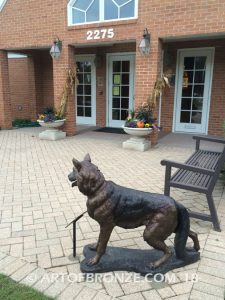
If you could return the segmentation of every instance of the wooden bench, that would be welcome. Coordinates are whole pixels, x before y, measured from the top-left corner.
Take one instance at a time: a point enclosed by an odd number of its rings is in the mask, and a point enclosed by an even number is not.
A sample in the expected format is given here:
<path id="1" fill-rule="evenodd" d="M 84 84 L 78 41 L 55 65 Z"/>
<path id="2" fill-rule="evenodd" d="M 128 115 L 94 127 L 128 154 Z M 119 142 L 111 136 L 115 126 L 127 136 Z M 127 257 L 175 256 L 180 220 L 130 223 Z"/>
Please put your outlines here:
<path id="1" fill-rule="evenodd" d="M 205 150 L 200 149 L 200 140 L 211 142 L 225 144 L 225 140 L 213 137 L 201 136 L 192 136 L 196 141 L 196 146 L 195 151 L 188 159 L 185 163 L 179 163 L 174 161 L 166 160 L 162 160 L 161 165 L 166 165 L 165 179 L 164 194 L 170 196 L 170 187 L 174 187 L 188 190 L 205 194 L 206 196 L 210 212 L 210 215 L 203 213 L 188 211 L 191 217 L 212 222 L 216 231 L 221 231 L 215 206 L 212 195 L 216 182 L 223 167 L 225 162 L 225 145 L 222 152 L 213 151 Z M 178 169 L 172 176 L 171 174 L 172 168 Z"/>

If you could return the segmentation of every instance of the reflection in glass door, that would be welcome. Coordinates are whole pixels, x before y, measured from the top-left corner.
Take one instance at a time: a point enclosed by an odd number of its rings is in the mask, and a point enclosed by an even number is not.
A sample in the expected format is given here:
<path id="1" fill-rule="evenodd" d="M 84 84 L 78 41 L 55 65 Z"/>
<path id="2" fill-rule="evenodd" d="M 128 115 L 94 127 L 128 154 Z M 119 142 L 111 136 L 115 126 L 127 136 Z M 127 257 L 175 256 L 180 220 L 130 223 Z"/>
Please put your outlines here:
<path id="1" fill-rule="evenodd" d="M 76 123 L 79 124 L 96 125 L 96 118 L 95 114 L 96 110 L 95 105 L 96 105 L 95 101 L 96 95 L 96 80 L 94 60 L 93 57 L 77 57 L 76 63 L 77 65 L 77 75 L 79 82 L 77 87 L 76 98 L 76 112 L 77 116 Z"/>
<path id="2" fill-rule="evenodd" d="M 124 124 L 124 120 L 128 117 L 128 111 L 133 109 L 134 87 L 134 55 L 115 55 L 117 56 L 111 55 L 109 58 L 109 69 L 108 76 L 109 80 L 108 97 L 109 101 L 108 110 L 108 125 L 111 127 L 120 127 Z"/>
<path id="3" fill-rule="evenodd" d="M 210 89 L 212 77 L 213 53 L 212 49 L 203 50 L 185 50 L 180 52 L 177 88 L 177 99 L 175 131 L 195 133 L 207 133 L 208 116 L 210 99 Z"/>

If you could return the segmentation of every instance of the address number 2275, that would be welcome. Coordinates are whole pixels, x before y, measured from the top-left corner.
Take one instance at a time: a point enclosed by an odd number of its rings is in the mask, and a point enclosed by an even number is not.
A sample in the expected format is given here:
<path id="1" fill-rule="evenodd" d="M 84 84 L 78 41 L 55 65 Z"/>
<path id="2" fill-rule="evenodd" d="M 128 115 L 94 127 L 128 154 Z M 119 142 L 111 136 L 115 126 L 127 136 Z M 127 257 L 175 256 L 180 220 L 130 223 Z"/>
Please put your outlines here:
<path id="1" fill-rule="evenodd" d="M 87 31 L 87 40 L 95 40 L 109 38 L 109 39 L 114 37 L 114 32 L 113 28 L 108 29 L 92 30 Z"/>

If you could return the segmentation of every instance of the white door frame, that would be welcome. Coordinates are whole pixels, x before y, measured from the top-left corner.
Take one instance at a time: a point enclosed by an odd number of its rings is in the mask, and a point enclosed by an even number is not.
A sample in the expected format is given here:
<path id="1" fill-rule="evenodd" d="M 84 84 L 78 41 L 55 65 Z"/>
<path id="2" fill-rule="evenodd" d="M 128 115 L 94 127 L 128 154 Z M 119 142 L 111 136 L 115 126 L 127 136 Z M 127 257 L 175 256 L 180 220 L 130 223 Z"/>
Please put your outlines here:
<path id="1" fill-rule="evenodd" d="M 106 102 L 106 118 L 107 116 L 106 125 L 108 127 L 120 127 L 120 125 L 118 126 L 114 126 L 110 125 L 110 116 L 111 112 L 110 109 L 112 109 L 112 102 L 110 105 L 110 96 L 109 91 L 110 93 L 109 86 L 113 85 L 112 84 L 111 81 L 112 79 L 109 73 L 113 70 L 110 70 L 110 59 L 113 58 L 121 58 L 121 57 L 125 59 L 127 58 L 131 59 L 131 62 L 130 67 L 133 68 L 133 75 L 131 79 L 130 77 L 130 92 L 132 88 L 133 97 L 133 101 L 131 104 L 129 100 L 129 109 L 132 110 L 134 109 L 134 105 L 135 105 L 134 101 L 135 91 L 135 52 L 120 52 L 118 53 L 108 53 L 106 56 L 107 65 L 106 76 L 106 93 L 107 97 Z"/>
<path id="2" fill-rule="evenodd" d="M 88 118 L 89 117 L 78 117 L 77 114 L 77 91 L 75 94 L 76 115 L 76 124 L 91 125 L 96 125 L 96 72 L 95 59 L 95 55 L 91 54 L 86 54 L 88 55 L 75 55 L 75 62 L 89 61 L 92 63 L 91 70 L 91 82 L 92 96 L 91 94 L 92 100 L 92 117 Z"/>
<path id="3" fill-rule="evenodd" d="M 181 64 L 181 59 L 182 55 L 191 55 L 193 52 L 193 56 L 197 54 L 198 55 L 207 55 L 209 59 L 209 75 L 208 86 L 205 85 L 206 91 L 208 97 L 208 101 L 205 108 L 206 109 L 205 118 L 206 118 L 204 126 L 204 130 L 201 131 L 203 132 L 197 132 L 203 134 L 207 134 L 208 132 L 209 113 L 210 111 L 211 93 L 212 85 L 213 73 L 215 48 L 213 47 L 206 47 L 202 48 L 194 48 L 178 49 L 177 53 L 176 74 L 176 81 L 175 86 L 174 101 L 173 120 L 173 124 L 172 131 L 175 132 L 194 133 L 198 133 L 194 131 L 193 132 L 189 131 L 190 132 L 182 131 L 176 131 L 176 125 L 177 113 L 178 105 L 180 100 L 178 99 L 179 93 L 179 89 L 183 87 L 179 86 L 180 83 L 181 77 L 182 75 L 183 77 L 183 68 Z"/>

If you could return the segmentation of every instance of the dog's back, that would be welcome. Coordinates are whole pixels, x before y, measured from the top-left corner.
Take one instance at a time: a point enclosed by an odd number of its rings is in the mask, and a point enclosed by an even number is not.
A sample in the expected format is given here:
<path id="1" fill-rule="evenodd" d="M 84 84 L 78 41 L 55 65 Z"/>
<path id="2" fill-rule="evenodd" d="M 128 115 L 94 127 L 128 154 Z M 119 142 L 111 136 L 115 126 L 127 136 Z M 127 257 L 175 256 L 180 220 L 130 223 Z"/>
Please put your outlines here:
<path id="1" fill-rule="evenodd" d="M 120 186 L 108 180 L 106 186 L 105 185 L 107 197 L 106 201 L 110 201 L 110 205 L 113 214 L 114 220 L 118 222 L 118 221 L 126 219 L 131 219 L 145 216 L 168 207 L 171 206 L 175 206 L 174 200 L 170 197 L 159 194 L 152 193 L 140 191 Z"/>

